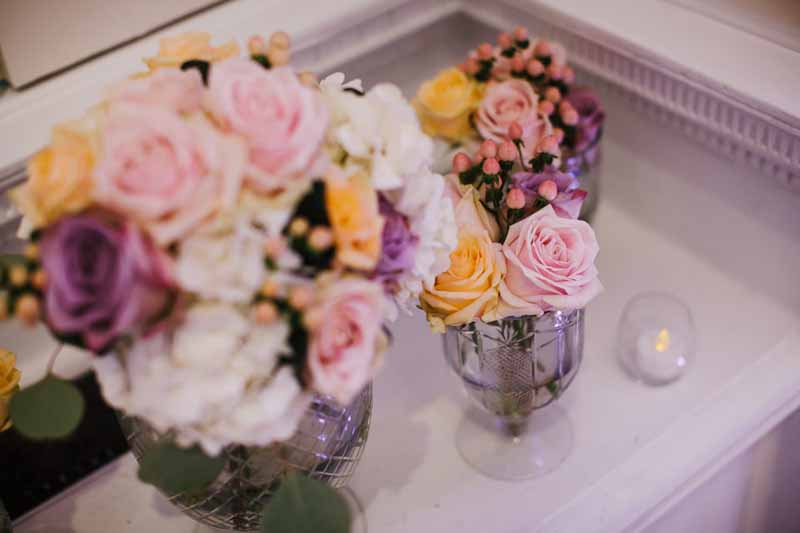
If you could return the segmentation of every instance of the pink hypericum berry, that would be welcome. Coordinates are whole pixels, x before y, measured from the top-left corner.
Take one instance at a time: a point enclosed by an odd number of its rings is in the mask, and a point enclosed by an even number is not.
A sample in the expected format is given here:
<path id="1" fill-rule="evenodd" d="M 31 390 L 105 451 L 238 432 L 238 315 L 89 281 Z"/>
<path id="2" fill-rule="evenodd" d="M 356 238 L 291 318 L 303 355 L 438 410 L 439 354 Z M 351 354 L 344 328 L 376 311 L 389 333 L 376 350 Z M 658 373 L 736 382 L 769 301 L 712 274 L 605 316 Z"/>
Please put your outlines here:
<path id="1" fill-rule="evenodd" d="M 560 90 L 556 87 L 551 86 L 546 88 L 544 95 L 546 99 L 554 104 L 559 102 L 561 99 L 561 94 Z"/>
<path id="2" fill-rule="evenodd" d="M 280 31 L 274 33 L 270 35 L 269 43 L 270 47 L 287 50 L 290 48 L 291 42 L 289 35 L 286 32 Z"/>
<path id="3" fill-rule="evenodd" d="M 334 239 L 333 233 L 327 226 L 315 226 L 308 235 L 308 244 L 313 250 L 320 251 L 324 251 L 328 249 L 333 245 Z"/>
<path id="4" fill-rule="evenodd" d="M 249 38 L 247 45 L 248 51 L 251 54 L 264 54 L 266 50 L 266 44 L 264 40 L 261 36 L 256 35 Z"/>
<path id="5" fill-rule="evenodd" d="M 569 101 L 565 100 L 559 104 L 558 110 L 559 108 L 559 113 L 562 114 L 573 108 L 572 104 Z"/>
<path id="6" fill-rule="evenodd" d="M 508 193 L 506 199 L 507 206 L 512 209 L 522 209 L 525 205 L 526 201 L 525 196 L 522 190 L 518 188 L 511 188 Z"/>
<path id="7" fill-rule="evenodd" d="M 565 134 L 563 129 L 559 128 L 554 128 L 553 131 L 552 135 L 556 138 L 560 145 L 563 141 Z"/>
<path id="8" fill-rule="evenodd" d="M 565 66 L 562 70 L 562 77 L 564 82 L 568 84 L 574 83 L 575 79 L 575 73 L 573 69 L 569 66 Z"/>
<path id="9" fill-rule="evenodd" d="M 479 70 L 480 66 L 475 58 L 470 58 L 465 61 L 464 66 L 464 71 L 468 74 L 472 75 L 476 74 Z"/>
<path id="10" fill-rule="evenodd" d="M 454 155 L 452 163 L 453 172 L 458 173 L 464 172 L 469 169 L 473 165 L 468 155 L 463 152 L 459 152 Z"/>
<path id="11" fill-rule="evenodd" d="M 514 56 L 510 62 L 511 70 L 515 72 L 522 72 L 525 68 L 525 63 L 523 59 L 519 56 Z"/>
<path id="12" fill-rule="evenodd" d="M 569 109 L 565 112 L 561 114 L 562 121 L 567 125 L 572 126 L 576 125 L 579 120 L 579 116 L 577 111 L 573 108 L 574 109 Z"/>
<path id="13" fill-rule="evenodd" d="M 481 155 L 485 158 L 495 158 L 497 155 L 497 146 L 494 141 L 487 139 L 481 145 L 479 150 Z"/>
<path id="14" fill-rule="evenodd" d="M 483 163 L 482 169 L 485 174 L 492 175 L 497 175 L 500 171 L 500 166 L 498 161 L 494 158 L 487 158 Z"/>
<path id="15" fill-rule="evenodd" d="M 278 311 L 275 305 L 270 302 L 262 302 L 255 305 L 253 309 L 253 318 L 256 323 L 263 325 L 271 324 L 277 320 L 278 316 Z"/>
<path id="16" fill-rule="evenodd" d="M 553 201 L 556 197 L 558 193 L 557 187 L 556 183 L 552 180 L 544 180 L 539 186 L 537 191 L 539 195 L 549 202 Z"/>
<path id="17" fill-rule="evenodd" d="M 528 39 L 529 35 L 527 28 L 520 26 L 519 26 L 515 28 L 514 33 L 514 38 L 519 41 L 523 41 L 527 39 Z"/>
<path id="18" fill-rule="evenodd" d="M 472 163 L 475 165 L 481 165 L 484 160 L 484 159 L 480 152 L 480 149 L 478 149 L 473 158 Z"/>
<path id="19" fill-rule="evenodd" d="M 538 103 L 538 112 L 543 115 L 549 116 L 553 113 L 555 109 L 553 103 L 548 100 L 543 100 Z"/>
<path id="20" fill-rule="evenodd" d="M 561 66 L 554 64 L 552 64 L 547 67 L 547 74 L 550 79 L 555 80 L 561 80 L 563 75 Z"/>
<path id="21" fill-rule="evenodd" d="M 313 301 L 314 295 L 311 288 L 303 286 L 299 286 L 291 289 L 289 293 L 288 303 L 292 307 L 299 310 L 303 309 L 309 305 Z"/>
<path id="22" fill-rule="evenodd" d="M 497 41 L 500 47 L 504 49 L 507 49 L 513 46 L 513 42 L 512 38 L 510 34 L 506 32 L 503 32 L 498 35 Z"/>
<path id="23" fill-rule="evenodd" d="M 544 40 L 540 40 L 536 45 L 534 49 L 534 55 L 540 57 L 544 57 L 552 55 L 552 50 L 550 44 Z"/>
<path id="24" fill-rule="evenodd" d="M 558 139 L 553 135 L 547 135 L 542 138 L 537 145 L 536 151 L 540 153 L 547 153 L 553 155 L 558 155 Z"/>
<path id="25" fill-rule="evenodd" d="M 271 258 L 275 258 L 279 257 L 284 253 L 287 248 L 287 243 L 285 238 L 281 236 L 274 236 L 268 238 L 264 243 L 264 251 L 267 256 Z"/>
<path id="26" fill-rule="evenodd" d="M 521 126 L 518 122 L 514 121 L 509 125 L 508 132 L 508 137 L 512 140 L 520 140 L 523 134 L 523 130 Z"/>
<path id="27" fill-rule="evenodd" d="M 535 59 L 533 59 L 528 62 L 527 66 L 527 70 L 528 74 L 534 77 L 541 75 L 544 71 L 544 67 L 542 63 Z"/>
<path id="28" fill-rule="evenodd" d="M 491 44 L 487 43 L 482 43 L 477 49 L 477 54 L 479 58 L 485 60 L 490 59 L 493 55 L 493 48 Z"/>
<path id="29" fill-rule="evenodd" d="M 516 159 L 517 155 L 517 149 L 513 142 L 507 140 L 500 144 L 498 151 L 498 156 L 501 161 L 512 161 Z"/>

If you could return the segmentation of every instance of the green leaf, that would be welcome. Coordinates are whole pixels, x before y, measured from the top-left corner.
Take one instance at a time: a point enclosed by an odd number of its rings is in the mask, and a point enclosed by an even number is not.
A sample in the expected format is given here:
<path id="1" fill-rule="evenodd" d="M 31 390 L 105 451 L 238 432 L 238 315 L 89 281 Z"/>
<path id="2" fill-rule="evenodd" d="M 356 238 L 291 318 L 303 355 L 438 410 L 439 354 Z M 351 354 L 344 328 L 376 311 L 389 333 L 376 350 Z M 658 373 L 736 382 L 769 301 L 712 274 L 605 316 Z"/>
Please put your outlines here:
<path id="1" fill-rule="evenodd" d="M 265 510 L 262 521 L 262 532 L 267 533 L 349 533 L 351 524 L 351 513 L 346 501 L 331 487 L 319 481 L 291 472 L 281 485 Z"/>
<path id="2" fill-rule="evenodd" d="M 142 458 L 138 472 L 138 476 L 141 481 L 156 486 L 168 494 L 172 495 L 182 492 L 196 492 L 205 488 L 217 478 L 225 466 L 225 459 L 221 457 L 208 457 L 197 445 L 190 448 L 181 448 L 172 443 L 164 442 L 147 451 Z"/>
<path id="3" fill-rule="evenodd" d="M 42 380 L 16 394 L 12 398 L 9 408 L 10 415 L 15 428 L 25 437 L 36 440 L 64 438 L 72 433 L 78 426 L 83 416 L 85 405 L 83 397 L 77 387 L 70 382 L 58 378 L 52 375 L 48 375 Z"/>

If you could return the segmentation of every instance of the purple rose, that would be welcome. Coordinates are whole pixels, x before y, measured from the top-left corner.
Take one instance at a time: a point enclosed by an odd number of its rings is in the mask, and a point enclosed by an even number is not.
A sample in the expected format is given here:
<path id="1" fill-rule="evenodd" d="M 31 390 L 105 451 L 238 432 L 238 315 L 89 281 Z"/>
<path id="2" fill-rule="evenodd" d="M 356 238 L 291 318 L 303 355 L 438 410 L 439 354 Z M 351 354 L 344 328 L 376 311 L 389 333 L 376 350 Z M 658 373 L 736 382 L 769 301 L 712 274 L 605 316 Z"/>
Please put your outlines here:
<path id="1" fill-rule="evenodd" d="M 375 271 L 376 276 L 380 278 L 389 289 L 396 280 L 413 266 L 418 237 L 411 232 L 407 218 L 395 210 L 391 203 L 381 196 L 379 203 L 379 210 L 384 219 L 384 225 L 382 233 L 382 245 L 381 256 Z"/>
<path id="2" fill-rule="evenodd" d="M 42 262 L 48 278 L 45 296 L 45 307 L 48 323 L 55 332 L 65 336 L 78 336 L 87 348 L 97 353 L 107 350 L 113 340 L 164 309 L 168 300 L 170 283 L 165 260 L 133 224 L 116 225 L 96 214 L 83 214 L 63 219 L 45 232 L 41 244 Z"/>
<path id="3" fill-rule="evenodd" d="M 579 116 L 579 120 L 577 126 L 575 144 L 574 148 L 576 152 L 582 152 L 596 143 L 600 137 L 605 117 L 604 111 L 598 98 L 594 91 L 585 87 L 571 89 L 566 99 L 576 110 Z"/>
<path id="4" fill-rule="evenodd" d="M 578 189 L 579 182 L 575 176 L 560 171 L 552 165 L 547 167 L 541 173 L 523 172 L 516 173 L 512 177 L 513 185 L 523 191 L 527 200 L 527 207 L 532 207 L 537 198 L 539 185 L 546 180 L 552 180 L 556 184 L 558 193 L 555 199 L 550 203 L 557 214 L 562 217 L 576 219 L 580 212 L 581 207 L 587 195 L 586 191 Z"/>

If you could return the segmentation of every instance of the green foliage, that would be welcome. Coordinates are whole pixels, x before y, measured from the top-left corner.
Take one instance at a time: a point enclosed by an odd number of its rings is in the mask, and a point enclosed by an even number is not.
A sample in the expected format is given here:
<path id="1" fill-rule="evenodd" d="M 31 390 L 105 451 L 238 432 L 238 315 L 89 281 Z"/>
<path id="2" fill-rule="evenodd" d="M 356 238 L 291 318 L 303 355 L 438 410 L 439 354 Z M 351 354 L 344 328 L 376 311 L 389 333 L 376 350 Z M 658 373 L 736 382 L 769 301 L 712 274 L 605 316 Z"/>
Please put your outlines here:
<path id="1" fill-rule="evenodd" d="M 172 443 L 164 442 L 147 451 L 142 458 L 138 473 L 139 479 L 144 482 L 155 486 L 170 495 L 182 492 L 196 492 L 205 488 L 214 481 L 222 471 L 225 465 L 225 460 L 220 457 L 208 457 L 199 447 L 183 448 L 179 447 Z"/>
<path id="2" fill-rule="evenodd" d="M 266 69 L 270 69 L 272 67 L 271 63 L 266 55 L 262 54 L 252 54 L 251 59 L 259 64 Z"/>
<path id="3" fill-rule="evenodd" d="M 331 487 L 319 481 L 291 472 L 283 482 L 264 512 L 261 529 L 265 533 L 349 533 L 352 521 L 352 516 L 345 500 Z"/>
<path id="4" fill-rule="evenodd" d="M 207 61 L 194 59 L 185 62 L 180 65 L 180 69 L 185 71 L 191 69 L 196 69 L 200 72 L 204 86 L 208 84 L 208 76 L 210 64 Z"/>
<path id="5" fill-rule="evenodd" d="M 48 375 L 42 380 L 14 395 L 9 406 L 10 416 L 15 428 L 24 436 L 33 440 L 54 439 L 63 438 L 71 434 L 80 424 L 85 408 L 84 400 L 79 390 L 72 383 L 58 378 L 52 375 Z"/>

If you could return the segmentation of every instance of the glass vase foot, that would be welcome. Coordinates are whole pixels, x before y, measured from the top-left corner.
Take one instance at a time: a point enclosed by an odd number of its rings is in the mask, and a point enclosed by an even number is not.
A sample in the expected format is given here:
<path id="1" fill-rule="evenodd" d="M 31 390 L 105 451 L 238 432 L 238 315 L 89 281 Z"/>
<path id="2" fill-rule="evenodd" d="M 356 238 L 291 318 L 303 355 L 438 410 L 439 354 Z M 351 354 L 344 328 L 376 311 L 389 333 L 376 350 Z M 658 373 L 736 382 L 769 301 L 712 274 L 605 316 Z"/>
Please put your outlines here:
<path id="1" fill-rule="evenodd" d="M 474 468 L 490 478 L 508 481 L 516 481 L 529 479 L 545 475 L 560 466 L 571 452 L 574 440 L 572 424 L 568 415 L 558 404 L 552 404 L 548 408 L 537 412 L 526 421 L 510 423 L 497 418 L 477 408 L 469 409 L 457 428 L 455 439 L 457 448 L 465 461 Z"/>

